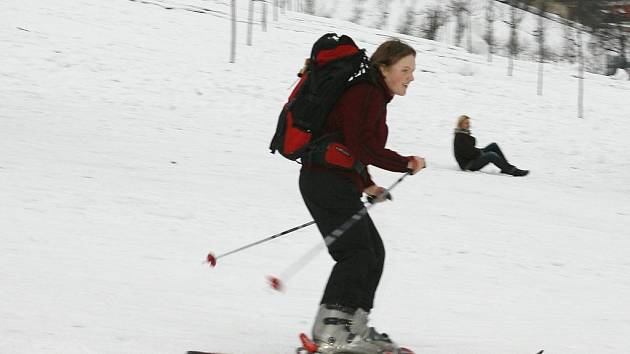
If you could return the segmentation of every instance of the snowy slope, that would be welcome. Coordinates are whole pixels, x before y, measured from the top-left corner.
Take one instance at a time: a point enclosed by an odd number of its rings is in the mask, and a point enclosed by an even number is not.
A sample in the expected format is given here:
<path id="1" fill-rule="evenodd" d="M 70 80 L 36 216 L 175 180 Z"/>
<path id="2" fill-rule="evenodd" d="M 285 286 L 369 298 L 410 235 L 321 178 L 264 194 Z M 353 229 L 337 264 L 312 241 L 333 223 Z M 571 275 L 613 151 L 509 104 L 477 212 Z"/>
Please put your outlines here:
<path id="1" fill-rule="evenodd" d="M 422 37 L 421 28 L 427 24 L 427 11 L 438 9 L 447 15 L 444 24 L 437 32 L 437 41 L 455 46 L 456 19 L 449 7 L 450 1 L 434 0 L 415 1 L 411 0 L 371 0 L 345 1 L 317 0 L 315 4 L 315 14 L 354 22 L 369 27 L 395 31 L 401 30 L 411 13 L 412 24 L 409 33 Z M 538 47 L 536 34 L 539 18 L 535 13 L 535 9 L 531 7 L 530 11 L 517 9 L 516 13 L 521 19 L 520 25 L 517 31 L 518 39 L 523 51 L 519 57 L 536 61 L 538 57 Z M 487 53 L 488 47 L 483 38 L 487 32 L 487 18 L 488 0 L 469 1 L 471 15 L 470 22 L 472 29 L 472 52 L 479 54 Z M 549 12 L 543 22 L 547 55 L 560 58 L 563 54 L 566 41 L 565 25 L 567 21 Z M 509 40 L 510 5 L 497 1 L 492 1 L 494 18 L 493 24 L 495 40 L 494 52 L 506 57 Z M 585 47 L 586 66 L 594 71 L 601 70 L 604 50 L 596 46 L 595 52 L 589 47 Z M 466 42 L 469 30 L 467 22 L 461 46 L 467 48 Z M 587 32 L 582 32 L 585 43 L 589 42 L 591 35 Z M 570 34 L 575 41 L 575 30 L 571 27 Z M 387 12 L 386 20 L 382 19 Z"/>
<path id="2" fill-rule="evenodd" d="M 267 274 L 278 274 L 321 239 L 313 226 L 221 260 L 215 270 L 202 263 L 208 250 L 220 254 L 310 220 L 297 189 L 297 166 L 267 151 L 277 114 L 313 41 L 328 30 L 349 34 L 370 52 L 391 33 L 369 29 L 351 23 L 289 12 L 263 32 L 257 27 L 252 48 L 245 45 L 246 2 L 240 0 L 237 63 L 229 64 L 229 1 L 179 1 L 77 0 L 61 4 L 31 0 L 4 0 L 0 14 L 0 341 L 0 353 L 181 353 L 190 349 L 211 349 L 243 354 L 292 354 L 300 331 L 308 331 L 332 262 L 323 251 L 287 283 L 286 293 L 272 292 L 264 282 Z M 584 119 L 576 118 L 577 85 L 573 67 L 546 65 L 544 96 L 536 96 L 536 63 L 518 62 L 513 77 L 506 77 L 504 58 L 488 64 L 484 58 L 434 42 L 404 36 L 418 50 L 416 79 L 405 97 L 396 97 L 389 107 L 390 147 L 404 153 L 425 155 L 429 168 L 396 187 L 394 202 L 376 206 L 371 212 L 385 241 L 388 257 L 372 318 L 374 326 L 421 353 L 573 353 L 624 353 L 630 351 L 630 259 L 630 186 L 628 82 L 587 73 Z M 469 114 L 480 146 L 497 140 L 513 163 L 533 171 L 526 178 L 507 178 L 491 167 L 475 174 L 458 171 L 451 150 L 452 129 L 458 114 Z M 373 169 L 376 181 L 387 186 L 399 175 Z"/>

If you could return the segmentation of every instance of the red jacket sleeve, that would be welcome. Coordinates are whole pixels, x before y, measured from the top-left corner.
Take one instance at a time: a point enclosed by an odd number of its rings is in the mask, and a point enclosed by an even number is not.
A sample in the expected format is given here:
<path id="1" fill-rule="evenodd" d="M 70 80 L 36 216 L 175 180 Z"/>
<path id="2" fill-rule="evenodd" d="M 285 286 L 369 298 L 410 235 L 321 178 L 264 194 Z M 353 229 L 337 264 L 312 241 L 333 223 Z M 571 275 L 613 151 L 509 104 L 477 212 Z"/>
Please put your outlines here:
<path id="1" fill-rule="evenodd" d="M 342 132 L 344 143 L 357 159 L 366 165 L 371 165 L 394 172 L 406 172 L 409 159 L 389 149 L 385 148 L 388 132 L 386 121 L 386 104 L 384 96 L 380 89 L 370 84 L 358 84 L 347 91 L 342 97 L 336 108 L 338 126 Z"/>

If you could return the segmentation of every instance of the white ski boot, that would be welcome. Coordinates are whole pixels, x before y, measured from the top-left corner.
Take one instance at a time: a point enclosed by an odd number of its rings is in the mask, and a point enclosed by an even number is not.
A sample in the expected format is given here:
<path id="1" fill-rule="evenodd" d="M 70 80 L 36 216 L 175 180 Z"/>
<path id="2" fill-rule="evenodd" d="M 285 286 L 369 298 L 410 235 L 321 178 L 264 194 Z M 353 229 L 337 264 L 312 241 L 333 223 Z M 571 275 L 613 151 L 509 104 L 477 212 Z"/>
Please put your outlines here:
<path id="1" fill-rule="evenodd" d="M 361 309 L 354 310 L 354 309 L 338 305 L 328 305 L 324 304 L 320 306 L 313 328 L 313 341 L 318 347 L 317 353 L 324 354 L 373 354 L 398 353 L 398 346 L 385 334 L 378 333 L 373 327 L 367 327 L 369 313 Z"/>

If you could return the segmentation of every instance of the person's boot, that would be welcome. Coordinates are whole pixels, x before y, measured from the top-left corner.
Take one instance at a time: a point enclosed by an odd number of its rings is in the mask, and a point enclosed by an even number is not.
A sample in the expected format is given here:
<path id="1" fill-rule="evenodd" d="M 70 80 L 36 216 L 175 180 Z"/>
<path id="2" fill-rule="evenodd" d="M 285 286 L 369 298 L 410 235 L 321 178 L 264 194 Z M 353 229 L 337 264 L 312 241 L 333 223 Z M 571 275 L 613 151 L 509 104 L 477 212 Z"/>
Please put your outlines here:
<path id="1" fill-rule="evenodd" d="M 501 172 L 507 174 L 518 177 L 522 176 L 526 176 L 529 172 L 528 170 L 523 170 L 519 169 L 514 166 L 513 165 L 510 169 L 506 170 L 502 170 Z"/>
<path id="2" fill-rule="evenodd" d="M 358 332 L 357 334 L 361 336 L 364 344 L 357 343 L 356 347 L 365 346 L 366 343 L 369 348 L 377 347 L 381 351 L 388 351 L 395 352 L 398 347 L 389 337 L 386 333 L 380 333 L 373 327 L 368 327 L 369 313 L 361 308 L 356 310 L 353 320 L 355 327 Z"/>
<path id="3" fill-rule="evenodd" d="M 318 347 L 318 353 L 327 354 L 339 353 L 339 351 L 345 344 L 352 333 L 351 330 L 352 319 L 356 309 L 339 305 L 325 304 L 321 304 L 317 313 L 312 330 L 312 337 L 313 341 Z"/>
<path id="4" fill-rule="evenodd" d="M 321 304 L 313 328 L 312 335 L 314 343 L 318 345 L 318 353 L 325 354 L 378 354 L 386 350 L 391 351 L 395 351 L 398 347 L 391 341 L 387 335 L 379 333 L 372 327 L 367 327 L 368 317 L 369 313 L 361 309 L 355 309 L 337 305 L 331 305 Z"/>

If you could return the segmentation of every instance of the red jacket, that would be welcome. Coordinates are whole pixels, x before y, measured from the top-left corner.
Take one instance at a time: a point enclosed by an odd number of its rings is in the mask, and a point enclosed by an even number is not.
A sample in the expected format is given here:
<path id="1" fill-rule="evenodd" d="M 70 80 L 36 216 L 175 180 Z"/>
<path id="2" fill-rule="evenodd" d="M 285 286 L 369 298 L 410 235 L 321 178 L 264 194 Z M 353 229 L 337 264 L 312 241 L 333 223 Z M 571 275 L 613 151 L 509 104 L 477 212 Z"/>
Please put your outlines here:
<path id="1" fill-rule="evenodd" d="M 341 141 L 350 151 L 355 158 L 359 160 L 366 166 L 371 165 L 394 172 L 408 172 L 407 164 L 410 158 L 402 156 L 396 152 L 385 148 L 388 132 L 386 121 L 387 112 L 386 107 L 393 97 L 386 85 L 383 78 L 379 72 L 377 84 L 367 81 L 356 84 L 347 90 L 341 97 L 329 115 L 323 133 L 325 134 L 340 131 L 342 135 Z M 351 177 L 361 192 L 367 187 L 374 184 L 368 173 L 366 182 L 356 171 L 335 171 Z"/>

